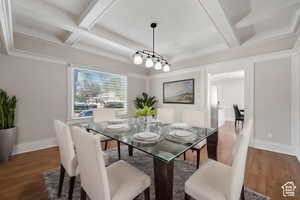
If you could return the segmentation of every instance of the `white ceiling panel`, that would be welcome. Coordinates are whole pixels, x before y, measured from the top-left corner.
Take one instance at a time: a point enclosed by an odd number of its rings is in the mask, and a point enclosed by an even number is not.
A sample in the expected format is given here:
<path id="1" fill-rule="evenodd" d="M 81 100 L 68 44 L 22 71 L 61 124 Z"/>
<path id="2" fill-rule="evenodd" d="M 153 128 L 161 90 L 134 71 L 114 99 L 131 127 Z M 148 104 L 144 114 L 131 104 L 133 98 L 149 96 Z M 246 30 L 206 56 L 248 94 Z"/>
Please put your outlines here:
<path id="1" fill-rule="evenodd" d="M 158 22 L 158 27 L 156 30 L 156 50 L 162 54 L 166 54 L 170 56 L 175 56 L 176 52 L 185 51 L 190 48 L 191 50 L 195 49 L 199 49 L 224 42 L 222 38 L 197 0 L 163 0 L 153 0 L 149 1 L 145 0 L 119 0 L 110 9 L 98 22 L 99 25 L 113 32 L 115 32 L 127 38 L 150 48 L 152 45 L 152 31 L 150 27 L 150 22 Z"/>

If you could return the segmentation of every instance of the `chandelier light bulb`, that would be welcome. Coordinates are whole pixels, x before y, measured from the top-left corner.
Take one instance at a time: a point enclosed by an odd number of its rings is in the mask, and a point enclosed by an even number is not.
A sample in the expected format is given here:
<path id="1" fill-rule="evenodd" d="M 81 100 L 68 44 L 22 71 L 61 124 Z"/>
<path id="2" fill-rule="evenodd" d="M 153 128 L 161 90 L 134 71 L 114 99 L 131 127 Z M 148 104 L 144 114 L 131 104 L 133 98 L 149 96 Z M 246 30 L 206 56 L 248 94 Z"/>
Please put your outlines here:
<path id="1" fill-rule="evenodd" d="M 143 60 L 142 56 L 138 53 L 137 52 L 134 56 L 134 64 L 138 65 L 142 64 Z"/>
<path id="2" fill-rule="evenodd" d="M 164 73 L 165 72 L 169 72 L 170 70 L 170 68 L 169 64 L 165 64 L 163 68 Z"/>
<path id="3" fill-rule="evenodd" d="M 159 61 L 157 61 L 154 68 L 157 70 L 161 70 L 162 68 L 162 63 Z"/>
<path id="4" fill-rule="evenodd" d="M 149 55 L 146 60 L 145 66 L 146 68 L 150 68 L 153 67 L 154 64 L 152 59 L 151 59 Z"/>

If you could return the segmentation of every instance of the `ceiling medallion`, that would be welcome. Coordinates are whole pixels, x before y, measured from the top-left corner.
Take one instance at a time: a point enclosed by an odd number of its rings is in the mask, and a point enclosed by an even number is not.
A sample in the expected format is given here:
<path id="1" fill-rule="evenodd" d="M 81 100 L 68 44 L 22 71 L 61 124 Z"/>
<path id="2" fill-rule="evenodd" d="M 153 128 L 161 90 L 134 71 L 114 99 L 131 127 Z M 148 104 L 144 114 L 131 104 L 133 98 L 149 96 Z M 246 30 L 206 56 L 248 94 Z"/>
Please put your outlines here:
<path id="1" fill-rule="evenodd" d="M 154 66 L 155 69 L 158 70 L 162 70 L 165 72 L 169 72 L 170 70 L 170 65 L 166 59 L 162 56 L 160 54 L 156 53 L 154 49 L 155 29 L 157 27 L 157 23 L 151 23 L 150 27 L 152 28 L 153 34 L 153 49 L 151 50 L 140 50 L 135 53 L 133 57 L 133 60 L 134 64 L 139 65 L 143 63 L 144 61 L 146 69 L 147 68 L 151 68 Z"/>

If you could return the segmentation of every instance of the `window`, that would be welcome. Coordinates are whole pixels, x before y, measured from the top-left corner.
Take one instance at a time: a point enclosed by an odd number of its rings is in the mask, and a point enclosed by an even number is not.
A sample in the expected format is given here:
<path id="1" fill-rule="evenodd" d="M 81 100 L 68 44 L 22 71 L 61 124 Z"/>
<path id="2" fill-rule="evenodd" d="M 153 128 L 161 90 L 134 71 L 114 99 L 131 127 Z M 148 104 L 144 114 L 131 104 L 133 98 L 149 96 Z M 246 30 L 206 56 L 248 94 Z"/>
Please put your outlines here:
<path id="1" fill-rule="evenodd" d="M 72 104 L 71 113 L 72 118 L 76 118 L 89 117 L 93 115 L 93 110 L 101 108 L 108 108 L 115 109 L 116 115 L 119 116 L 127 115 L 127 77 L 125 76 L 99 72 L 85 69 L 77 68 L 71 68 L 70 72 L 71 74 L 71 100 Z"/>

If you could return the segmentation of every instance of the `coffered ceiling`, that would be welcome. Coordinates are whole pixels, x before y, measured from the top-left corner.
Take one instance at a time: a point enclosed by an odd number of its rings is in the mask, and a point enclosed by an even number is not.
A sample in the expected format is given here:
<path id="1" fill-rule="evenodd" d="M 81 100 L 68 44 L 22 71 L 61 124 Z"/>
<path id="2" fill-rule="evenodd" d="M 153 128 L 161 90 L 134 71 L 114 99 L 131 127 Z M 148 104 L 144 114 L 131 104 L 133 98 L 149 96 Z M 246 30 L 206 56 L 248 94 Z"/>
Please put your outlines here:
<path id="1" fill-rule="evenodd" d="M 170 60 L 171 64 L 178 63 L 216 52 L 223 52 L 231 49 L 259 44 L 264 41 L 271 40 L 275 42 L 284 37 L 296 38 L 299 25 L 300 0 L 166 0 L 57 0 L 1 0 L 0 9 L 2 50 L 6 52 L 13 47 L 13 32 L 28 35 L 102 55 L 126 62 L 131 62 L 132 54 L 138 49 L 152 48 L 152 33 L 150 27 L 150 22 L 158 22 L 156 33 L 156 50 Z"/>

